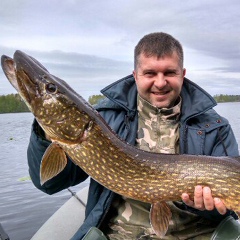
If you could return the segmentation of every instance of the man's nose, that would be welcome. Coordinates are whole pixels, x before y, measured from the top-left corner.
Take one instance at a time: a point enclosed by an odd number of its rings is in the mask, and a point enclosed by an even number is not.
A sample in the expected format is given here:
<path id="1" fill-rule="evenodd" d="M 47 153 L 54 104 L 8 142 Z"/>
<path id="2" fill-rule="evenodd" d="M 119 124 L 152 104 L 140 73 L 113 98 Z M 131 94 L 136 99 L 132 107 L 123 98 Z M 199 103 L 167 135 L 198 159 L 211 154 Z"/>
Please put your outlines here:
<path id="1" fill-rule="evenodd" d="M 165 74 L 157 74 L 156 79 L 155 77 L 154 85 L 158 88 L 164 88 L 162 87 L 166 86 L 167 83 L 166 78 L 164 75 Z"/>

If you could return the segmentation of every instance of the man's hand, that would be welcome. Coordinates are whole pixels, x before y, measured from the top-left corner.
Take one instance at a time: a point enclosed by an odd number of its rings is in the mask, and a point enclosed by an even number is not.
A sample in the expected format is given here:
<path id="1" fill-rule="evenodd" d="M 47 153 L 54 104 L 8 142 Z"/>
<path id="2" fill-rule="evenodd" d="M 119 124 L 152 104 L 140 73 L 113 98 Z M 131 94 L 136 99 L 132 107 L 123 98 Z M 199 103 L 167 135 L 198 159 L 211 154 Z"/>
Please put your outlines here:
<path id="1" fill-rule="evenodd" d="M 183 193 L 182 195 L 182 199 L 185 204 L 196 209 L 201 210 L 212 210 L 215 208 L 217 209 L 220 214 L 224 215 L 227 211 L 227 209 L 223 202 L 218 198 L 213 198 L 211 193 L 211 189 L 208 187 L 203 187 L 198 185 L 198 186 L 195 187 L 194 196 L 194 198 L 195 199 L 191 200 L 188 194 L 187 193 Z"/>

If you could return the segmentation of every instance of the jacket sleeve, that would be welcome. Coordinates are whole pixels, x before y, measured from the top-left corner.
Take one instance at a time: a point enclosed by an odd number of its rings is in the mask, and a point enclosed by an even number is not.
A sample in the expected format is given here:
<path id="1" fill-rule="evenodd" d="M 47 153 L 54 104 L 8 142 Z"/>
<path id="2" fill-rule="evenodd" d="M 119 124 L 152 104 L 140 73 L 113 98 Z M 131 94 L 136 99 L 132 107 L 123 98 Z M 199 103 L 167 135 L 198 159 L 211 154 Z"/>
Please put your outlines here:
<path id="1" fill-rule="evenodd" d="M 62 190 L 70 186 L 73 186 L 87 179 L 88 176 L 80 167 L 76 166 L 68 157 L 68 162 L 64 170 L 56 176 L 42 185 L 40 183 L 40 170 L 41 160 L 44 153 L 47 148 L 50 144 L 50 141 L 47 140 L 44 133 L 42 129 L 39 125 L 35 119 L 32 126 L 32 130 L 28 147 L 27 154 L 29 169 L 29 173 L 33 183 L 37 188 L 48 194 L 53 194 Z"/>
<path id="2" fill-rule="evenodd" d="M 239 156 L 239 154 L 238 145 L 232 129 L 230 125 L 226 119 L 222 118 L 223 122 L 219 127 L 212 131 L 209 131 L 206 135 L 205 149 L 209 148 L 211 151 L 207 152 L 206 155 L 217 156 L 230 156 L 234 157 Z M 239 219 L 235 212 L 231 210 L 227 210 L 227 212 L 225 215 L 221 215 L 215 208 L 213 211 L 208 211 L 206 210 L 202 211 L 189 207 L 186 204 L 186 209 L 191 212 L 199 215 L 200 216 L 204 217 L 212 221 L 219 222 L 226 218 L 226 217 L 231 216 L 235 219 Z"/>

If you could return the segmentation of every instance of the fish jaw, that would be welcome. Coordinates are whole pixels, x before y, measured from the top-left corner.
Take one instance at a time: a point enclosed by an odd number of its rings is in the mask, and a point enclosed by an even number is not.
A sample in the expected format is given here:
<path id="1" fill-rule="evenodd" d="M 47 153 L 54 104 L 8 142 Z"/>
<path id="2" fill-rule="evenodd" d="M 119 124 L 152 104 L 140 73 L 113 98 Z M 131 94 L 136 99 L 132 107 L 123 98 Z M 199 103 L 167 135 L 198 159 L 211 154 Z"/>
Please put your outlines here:
<path id="1" fill-rule="evenodd" d="M 11 84 L 17 91 L 28 107 L 33 114 L 35 115 L 35 111 L 34 106 L 35 106 L 34 102 L 36 98 L 37 95 L 39 95 L 38 87 L 34 81 L 33 80 L 34 78 L 29 77 L 27 73 L 25 71 L 25 65 L 23 69 L 22 66 L 18 64 L 16 60 L 4 55 L 1 58 L 1 62 L 2 68 L 6 76 Z"/>
<path id="2" fill-rule="evenodd" d="M 15 69 L 15 63 L 13 59 L 5 55 L 2 55 L 1 59 L 1 63 L 4 74 L 5 74 L 9 81 L 15 89 L 19 92 L 18 84 Z"/>

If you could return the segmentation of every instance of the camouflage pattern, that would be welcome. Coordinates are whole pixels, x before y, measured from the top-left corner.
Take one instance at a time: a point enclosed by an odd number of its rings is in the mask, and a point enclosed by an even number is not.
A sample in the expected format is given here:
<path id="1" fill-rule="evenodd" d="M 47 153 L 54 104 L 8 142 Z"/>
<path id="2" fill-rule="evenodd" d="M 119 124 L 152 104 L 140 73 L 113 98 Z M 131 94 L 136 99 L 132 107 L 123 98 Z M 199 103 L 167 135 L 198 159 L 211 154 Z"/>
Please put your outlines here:
<path id="1" fill-rule="evenodd" d="M 137 144 L 136 146 L 144 150 L 149 151 L 160 153 L 170 153 L 174 154 L 179 152 L 179 119 L 181 107 L 181 99 L 179 103 L 172 108 L 166 109 L 168 108 L 162 108 L 160 109 L 153 106 L 150 103 L 138 96 L 138 113 L 139 121 L 138 125 Z"/>
<path id="2" fill-rule="evenodd" d="M 138 115 L 139 119 L 138 132 L 136 142 L 137 142 L 136 146 L 144 150 L 149 151 L 163 153 L 179 153 L 179 119 L 181 107 L 181 98 L 179 101 L 173 108 L 167 109 L 166 108 L 160 109 L 153 106 L 138 95 Z M 109 228 L 107 233 L 107 237 L 112 240 L 130 240 L 137 239 L 141 240 L 156 239 L 160 239 L 155 235 L 150 223 L 149 218 L 151 204 L 145 203 L 123 197 L 115 200 L 112 207 L 118 212 L 111 220 L 109 224 Z M 167 202 L 172 212 L 172 217 L 167 234 L 163 239 L 172 240 L 178 240 L 190 239 L 203 240 L 210 239 L 211 233 L 214 229 L 215 226 L 211 226 L 211 224 L 204 219 L 204 221 L 196 215 L 183 210 L 184 208 L 181 202 Z"/>

